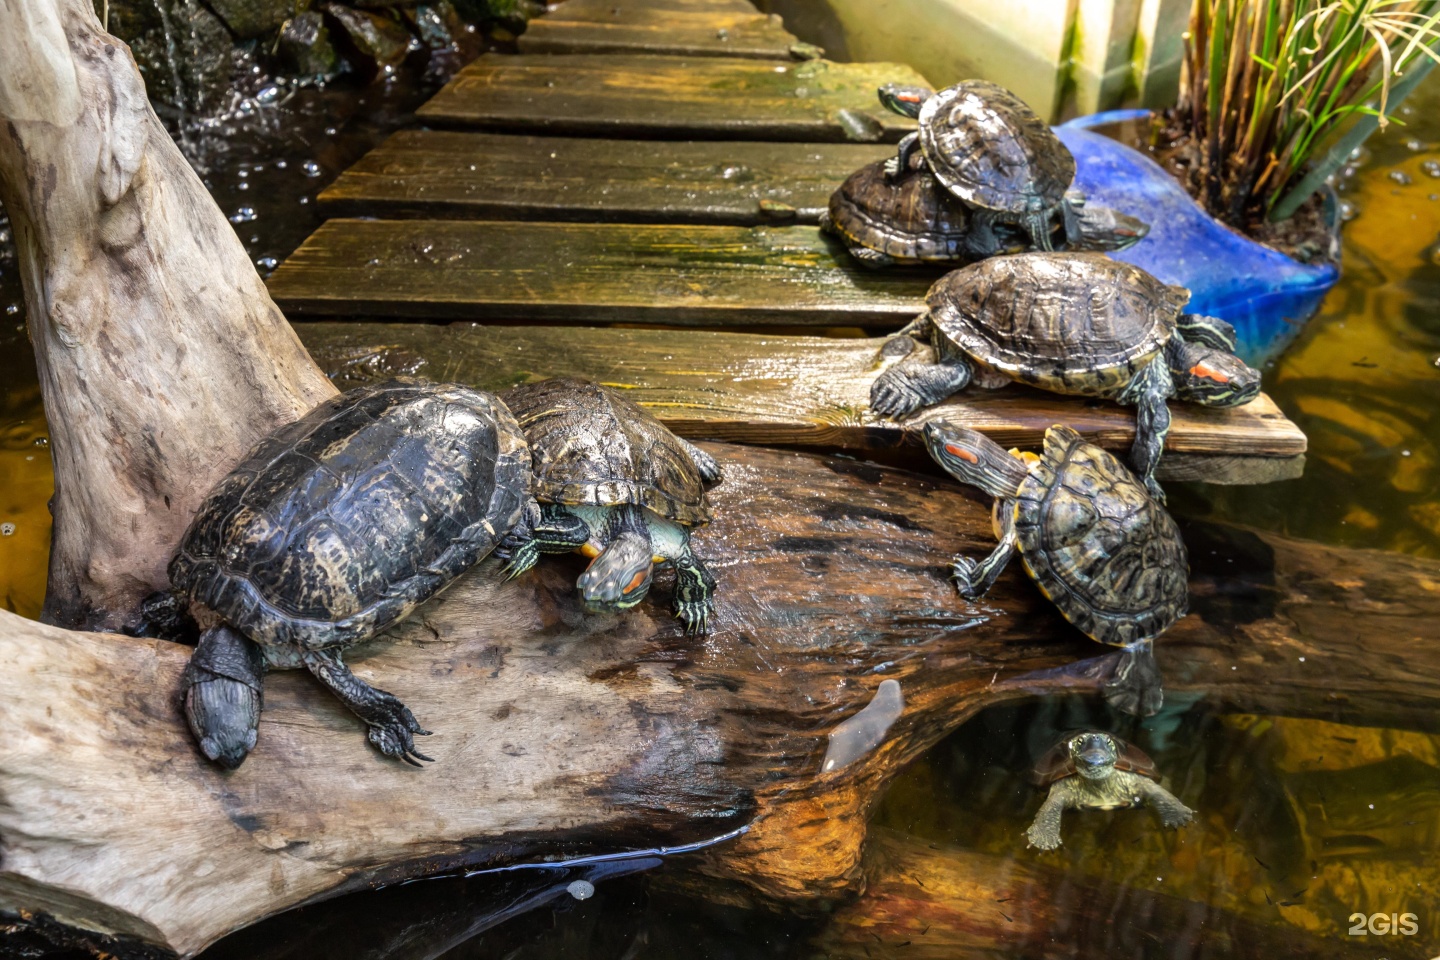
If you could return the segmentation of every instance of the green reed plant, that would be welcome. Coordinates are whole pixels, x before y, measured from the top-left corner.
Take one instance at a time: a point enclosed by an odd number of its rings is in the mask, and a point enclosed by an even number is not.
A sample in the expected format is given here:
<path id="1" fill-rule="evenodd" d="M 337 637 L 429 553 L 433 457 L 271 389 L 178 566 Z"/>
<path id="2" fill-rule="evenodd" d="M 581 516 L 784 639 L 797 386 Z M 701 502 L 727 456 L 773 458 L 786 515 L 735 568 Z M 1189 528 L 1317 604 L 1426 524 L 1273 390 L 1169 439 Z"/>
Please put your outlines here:
<path id="1" fill-rule="evenodd" d="M 1212 214 L 1238 227 L 1291 217 L 1373 129 L 1385 127 L 1398 104 L 1440 58 L 1440 0 L 1195 0 L 1187 42 L 1185 72 L 1177 115 L 1189 132 L 1197 166 L 1199 198 Z"/>

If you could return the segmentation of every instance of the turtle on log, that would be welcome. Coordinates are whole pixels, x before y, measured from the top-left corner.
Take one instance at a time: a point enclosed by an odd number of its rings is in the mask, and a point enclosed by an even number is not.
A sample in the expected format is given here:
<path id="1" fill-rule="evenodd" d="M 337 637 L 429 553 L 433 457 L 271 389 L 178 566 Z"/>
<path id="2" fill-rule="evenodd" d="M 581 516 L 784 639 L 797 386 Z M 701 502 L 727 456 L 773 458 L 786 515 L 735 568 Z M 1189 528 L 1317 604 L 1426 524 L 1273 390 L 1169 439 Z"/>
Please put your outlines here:
<path id="1" fill-rule="evenodd" d="M 952 574 L 961 595 L 971 600 L 984 596 L 1017 552 L 1038 588 L 1072 624 L 1094 640 L 1125 651 L 1105 691 L 1105 699 L 1119 710 L 1144 717 L 1157 713 L 1163 702 L 1160 674 L 1153 658 L 1152 642 L 1188 611 L 1188 556 L 1178 528 L 1169 514 L 1113 455 L 1081 438 L 1072 428 L 1058 424 L 1046 430 L 1043 454 L 1007 452 L 979 432 L 937 420 L 926 424 L 925 441 L 931 455 L 950 475 L 995 497 L 993 520 L 999 546 L 981 561 L 958 555 L 952 562 Z"/>
<path id="2" fill-rule="evenodd" d="M 342 661 L 342 651 L 392 626 L 492 551 L 522 516 L 529 497 L 531 465 L 525 438 L 510 411 L 493 396 L 458 385 L 399 378 L 335 396 L 265 439 L 211 491 L 190 524 L 168 571 L 174 591 L 151 596 L 141 610 L 158 635 L 173 632 L 187 611 L 207 625 L 183 676 L 184 713 L 203 754 L 226 768 L 237 768 L 256 744 L 265 669 L 306 668 L 368 726 L 368 740 L 385 755 L 412 762 L 431 759 L 416 751 L 413 736 L 427 733 L 398 697 L 360 681 Z"/>
<path id="3" fill-rule="evenodd" d="M 705 489 L 723 478 L 720 466 L 712 457 L 672 433 L 660 421 L 610 388 L 568 376 L 522 384 L 500 395 L 524 430 L 534 463 L 534 493 L 536 501 L 496 553 L 509 560 L 508 573 L 516 577 L 536 564 L 541 553 L 581 552 L 593 560 L 576 582 L 586 606 L 594 611 L 632 608 L 648 594 L 656 565 L 673 564 L 676 578 L 673 606 L 687 633 L 703 632 L 713 612 L 714 578 L 690 546 L 690 530 L 711 520 Z"/>

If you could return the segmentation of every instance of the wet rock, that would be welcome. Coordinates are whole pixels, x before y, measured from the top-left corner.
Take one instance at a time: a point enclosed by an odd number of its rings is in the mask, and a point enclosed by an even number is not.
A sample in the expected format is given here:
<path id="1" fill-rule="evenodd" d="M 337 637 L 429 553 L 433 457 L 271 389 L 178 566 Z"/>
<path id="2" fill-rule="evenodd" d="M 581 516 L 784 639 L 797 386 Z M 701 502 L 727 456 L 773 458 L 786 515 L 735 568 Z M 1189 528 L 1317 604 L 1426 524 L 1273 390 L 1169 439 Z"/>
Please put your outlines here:
<path id="1" fill-rule="evenodd" d="M 330 5 L 325 10 L 342 28 L 345 38 L 363 65 L 382 70 L 399 66 L 408 53 L 412 39 L 406 28 L 394 19 L 345 6 Z"/>
<path id="2" fill-rule="evenodd" d="M 341 72 L 342 64 L 333 44 L 323 15 L 311 9 L 285 22 L 280 31 L 278 41 L 278 54 L 286 72 L 294 76 L 329 78 Z"/>
<path id="3" fill-rule="evenodd" d="M 233 35 L 222 20 L 196 0 L 145 0 L 141 2 L 112 3 L 109 10 L 109 31 L 129 44 L 143 76 L 152 101 L 182 113 L 199 111 L 214 102 L 219 92 L 228 85 L 232 68 Z"/>
<path id="4" fill-rule="evenodd" d="M 237 38 L 244 40 L 258 37 L 280 26 L 289 18 L 309 7 L 309 0 L 209 0 L 209 6 L 227 25 Z"/>
<path id="5" fill-rule="evenodd" d="M 404 10 L 403 14 L 413 27 L 413 32 L 427 48 L 433 51 L 450 49 L 466 34 L 464 22 L 449 0 L 438 0 L 438 2 L 421 3 L 412 10 Z"/>

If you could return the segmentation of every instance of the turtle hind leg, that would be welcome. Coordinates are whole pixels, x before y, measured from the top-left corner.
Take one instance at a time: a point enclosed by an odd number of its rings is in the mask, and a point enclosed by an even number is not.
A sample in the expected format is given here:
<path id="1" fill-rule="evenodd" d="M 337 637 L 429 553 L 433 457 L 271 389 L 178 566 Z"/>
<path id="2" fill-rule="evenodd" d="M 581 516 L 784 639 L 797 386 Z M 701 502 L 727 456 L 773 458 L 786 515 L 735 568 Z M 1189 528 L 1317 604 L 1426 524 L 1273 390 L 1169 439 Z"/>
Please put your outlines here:
<path id="1" fill-rule="evenodd" d="M 721 482 L 723 478 L 723 471 L 719 463 L 712 456 L 688 441 L 681 438 L 680 442 L 699 472 L 702 480 L 707 486 Z"/>
<path id="2" fill-rule="evenodd" d="M 916 356 L 913 352 L 897 364 L 881 373 L 871 386 L 871 408 L 879 415 L 896 418 L 938 403 L 962 389 L 971 381 L 973 371 L 969 363 L 960 358 L 936 362 L 925 356 Z"/>
<path id="3" fill-rule="evenodd" d="M 978 561 L 962 556 L 956 556 L 952 562 L 952 577 L 960 594 L 968 600 L 976 600 L 985 595 L 1011 560 L 1017 549 L 1017 537 L 1014 525 L 1014 500 L 1000 501 L 996 509 L 1002 528 L 1002 537 L 996 548 L 982 560 Z"/>
<path id="4" fill-rule="evenodd" d="M 919 138 L 918 133 L 910 133 L 899 141 L 896 155 L 885 162 L 884 170 L 887 180 L 892 183 L 909 170 L 912 156 L 919 146 Z"/>
<path id="5" fill-rule="evenodd" d="M 870 248 L 858 245 L 851 245 L 847 247 L 849 253 L 859 264 L 868 269 L 881 269 L 894 265 L 896 261 L 892 256 Z"/>
<path id="6" fill-rule="evenodd" d="M 369 742 L 387 756 L 403 760 L 415 766 L 433 759 L 415 750 L 413 735 L 429 735 L 429 731 L 422 729 L 409 709 L 394 695 L 369 685 L 355 676 L 345 664 L 337 650 L 321 650 L 304 654 L 302 661 L 312 674 L 344 703 L 346 707 L 367 724 Z"/>
<path id="7" fill-rule="evenodd" d="M 1104 686 L 1104 698 L 1111 707 L 1133 716 L 1148 717 L 1157 714 L 1163 704 L 1162 678 L 1154 658 L 1152 640 L 1140 640 L 1125 647 L 1113 678 Z"/>
<path id="8" fill-rule="evenodd" d="M 227 769 L 237 769 L 257 743 L 259 718 L 263 705 L 264 659 L 259 647 L 230 626 L 222 624 L 203 632 L 182 676 L 184 715 L 199 747 L 207 758 Z"/>

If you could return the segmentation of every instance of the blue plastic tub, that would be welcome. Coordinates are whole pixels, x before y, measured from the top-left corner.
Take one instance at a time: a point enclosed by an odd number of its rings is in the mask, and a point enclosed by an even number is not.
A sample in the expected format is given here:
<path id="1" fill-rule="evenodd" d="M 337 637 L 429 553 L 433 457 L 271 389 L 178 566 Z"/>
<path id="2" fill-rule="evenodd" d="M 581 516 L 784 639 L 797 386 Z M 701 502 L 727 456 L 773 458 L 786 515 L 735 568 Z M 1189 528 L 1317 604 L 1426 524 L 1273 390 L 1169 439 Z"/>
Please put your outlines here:
<path id="1" fill-rule="evenodd" d="M 1189 288 L 1193 296 L 1186 310 L 1224 318 L 1237 329 L 1240 356 L 1256 367 L 1278 355 L 1317 312 L 1325 295 L 1339 278 L 1335 264 L 1306 265 L 1249 239 L 1210 217 L 1168 173 L 1146 155 L 1089 128 L 1148 118 L 1149 110 L 1108 112 L 1077 118 L 1055 129 L 1077 160 L 1076 184 L 1091 202 L 1135 215 L 1150 224 L 1150 233 L 1135 246 L 1111 256 L 1136 264 L 1162 280 Z"/>

